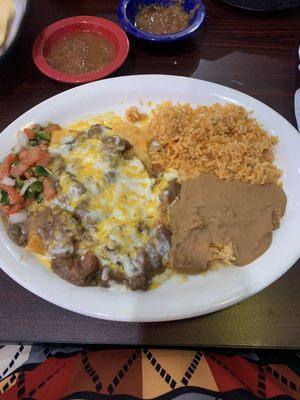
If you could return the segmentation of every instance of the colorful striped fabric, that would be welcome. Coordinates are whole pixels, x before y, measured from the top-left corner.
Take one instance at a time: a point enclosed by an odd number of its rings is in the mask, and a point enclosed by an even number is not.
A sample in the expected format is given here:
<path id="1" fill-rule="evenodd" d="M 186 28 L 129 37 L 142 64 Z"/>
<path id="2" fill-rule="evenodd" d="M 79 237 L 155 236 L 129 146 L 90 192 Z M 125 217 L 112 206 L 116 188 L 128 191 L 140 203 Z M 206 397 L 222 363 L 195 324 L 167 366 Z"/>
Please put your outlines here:
<path id="1" fill-rule="evenodd" d="M 135 349 L 107 349 L 71 347 L 66 346 L 60 347 L 17 345 L 0 346 L 0 400 L 30 399 L 34 400 L 85 399 L 167 399 L 188 400 L 231 399 L 241 400 L 246 399 L 300 399 L 300 387 L 299 370 L 283 364 L 273 363 L 266 364 L 254 354 L 245 356 L 222 354 L 209 351 L 199 350 Z"/>

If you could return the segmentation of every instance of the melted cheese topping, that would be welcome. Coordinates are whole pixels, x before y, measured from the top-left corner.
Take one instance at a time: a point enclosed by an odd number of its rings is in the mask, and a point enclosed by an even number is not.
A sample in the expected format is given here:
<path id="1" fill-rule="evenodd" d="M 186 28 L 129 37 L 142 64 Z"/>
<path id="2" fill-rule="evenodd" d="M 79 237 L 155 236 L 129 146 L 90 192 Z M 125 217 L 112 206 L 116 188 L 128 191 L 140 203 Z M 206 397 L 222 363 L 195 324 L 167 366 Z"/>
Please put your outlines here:
<path id="1" fill-rule="evenodd" d="M 159 223 L 160 215 L 160 205 L 159 194 L 163 191 L 174 174 L 169 174 L 156 185 L 154 179 L 150 177 L 143 164 L 137 157 L 127 161 L 121 155 L 113 167 L 106 151 L 103 150 L 101 137 L 84 137 L 73 131 L 62 130 L 56 132 L 49 148 L 51 154 L 59 154 L 65 162 L 66 168 L 58 177 L 61 190 L 60 196 L 52 200 L 52 205 L 57 205 L 72 212 L 83 212 L 86 223 L 85 229 L 89 231 L 89 239 L 80 239 L 79 252 L 83 253 L 88 249 L 93 250 L 100 260 L 103 266 L 107 265 L 111 268 L 122 269 L 129 277 L 139 272 L 135 259 L 137 250 L 146 243 L 149 233 L 138 228 L 141 222 L 147 225 L 150 229 Z M 81 124 L 78 129 L 87 128 Z M 74 135 L 77 139 L 74 143 Z"/>

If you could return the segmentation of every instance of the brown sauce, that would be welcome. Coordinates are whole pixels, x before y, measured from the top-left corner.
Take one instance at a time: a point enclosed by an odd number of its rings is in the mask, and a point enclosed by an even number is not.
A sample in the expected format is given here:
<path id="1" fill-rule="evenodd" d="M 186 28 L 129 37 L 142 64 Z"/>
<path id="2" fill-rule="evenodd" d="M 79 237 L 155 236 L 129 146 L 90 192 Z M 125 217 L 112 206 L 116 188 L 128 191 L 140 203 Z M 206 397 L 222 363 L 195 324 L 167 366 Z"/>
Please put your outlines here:
<path id="1" fill-rule="evenodd" d="M 150 33 L 161 34 L 166 34 L 178 32 L 188 27 L 190 19 L 193 13 L 186 13 L 180 3 L 180 2 L 166 7 L 154 4 L 142 6 L 138 11 L 136 15 L 135 21 L 135 25 L 137 28 Z"/>
<path id="2" fill-rule="evenodd" d="M 172 234 L 171 257 L 174 267 L 182 273 L 197 273 L 205 270 L 209 267 L 212 254 L 212 243 L 233 244 L 235 260 L 234 264 L 240 266 L 248 264 L 263 254 L 270 247 L 272 240 L 272 230 L 279 227 L 280 219 L 284 214 L 287 200 L 284 191 L 278 186 L 274 184 L 268 184 L 264 185 L 243 183 L 235 180 L 228 182 L 221 180 L 214 175 L 202 174 L 197 177 L 183 183 L 179 201 L 171 207 L 171 228 Z"/>
<path id="3" fill-rule="evenodd" d="M 76 74 L 86 73 L 100 70 L 105 66 L 112 62 L 115 57 L 115 49 L 113 45 L 110 41 L 100 34 L 88 32 L 76 32 L 68 34 L 49 48 L 46 58 L 49 65 L 59 71 L 67 73 Z"/>

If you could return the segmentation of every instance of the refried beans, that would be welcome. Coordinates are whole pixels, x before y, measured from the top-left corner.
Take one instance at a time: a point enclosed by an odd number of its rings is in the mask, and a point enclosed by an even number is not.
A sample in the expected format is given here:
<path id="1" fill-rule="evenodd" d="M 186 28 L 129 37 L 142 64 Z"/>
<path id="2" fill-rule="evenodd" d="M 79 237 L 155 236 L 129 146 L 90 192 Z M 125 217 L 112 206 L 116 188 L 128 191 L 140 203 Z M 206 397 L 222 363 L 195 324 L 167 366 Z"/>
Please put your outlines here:
<path id="1" fill-rule="evenodd" d="M 211 174 L 202 174 L 195 178 L 183 182 L 179 200 L 171 208 L 171 229 L 172 233 L 171 258 L 174 268 L 183 273 L 197 273 L 207 270 L 210 265 L 212 257 L 212 246 L 216 243 L 225 245 L 232 244 L 234 253 L 235 265 L 242 266 L 248 264 L 263 254 L 270 247 L 272 240 L 272 231 L 280 226 L 280 218 L 284 215 L 287 201 L 285 193 L 277 184 L 251 184 L 233 180 L 229 182 L 222 180 Z"/>
<path id="2" fill-rule="evenodd" d="M 80 74 L 99 70 L 113 61 L 115 57 L 115 49 L 112 43 L 101 34 L 89 32 L 75 32 L 66 35 L 51 46 L 48 50 L 46 58 L 49 65 L 56 70 L 67 73 L 76 74 Z"/>

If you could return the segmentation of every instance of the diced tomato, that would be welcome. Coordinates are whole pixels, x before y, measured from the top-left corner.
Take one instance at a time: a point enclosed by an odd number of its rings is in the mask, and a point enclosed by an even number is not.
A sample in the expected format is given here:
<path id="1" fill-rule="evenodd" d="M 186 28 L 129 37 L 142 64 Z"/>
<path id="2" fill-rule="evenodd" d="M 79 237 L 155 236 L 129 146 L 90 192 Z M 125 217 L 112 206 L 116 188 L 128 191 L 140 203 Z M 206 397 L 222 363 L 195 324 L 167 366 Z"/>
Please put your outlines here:
<path id="1" fill-rule="evenodd" d="M 5 206 L 2 209 L 4 212 L 5 213 L 9 215 L 12 214 L 14 214 L 24 209 L 25 207 L 25 203 L 17 203 L 17 204 Z"/>
<path id="2" fill-rule="evenodd" d="M 24 175 L 24 174 L 30 167 L 29 165 L 21 164 L 23 163 L 19 163 L 12 167 L 10 171 L 10 172 L 12 176 L 20 176 Z"/>
<path id="3" fill-rule="evenodd" d="M 0 184 L 0 189 L 1 189 L 5 190 L 8 194 L 10 205 L 9 205 L 2 207 L 2 210 L 7 214 L 13 214 L 18 212 L 25 208 L 25 200 L 15 188 L 6 185 Z"/>
<path id="4" fill-rule="evenodd" d="M 30 140 L 35 139 L 35 134 L 33 130 L 34 129 L 28 128 L 24 128 L 24 132 Z"/>
<path id="5" fill-rule="evenodd" d="M 52 124 L 48 125 L 45 129 L 45 132 L 49 133 L 53 133 L 51 132 L 55 130 L 59 130 L 61 129 L 60 125 L 56 124 Z"/>
<path id="6" fill-rule="evenodd" d="M 51 155 L 49 153 L 45 152 L 43 152 L 42 156 L 40 158 L 37 163 L 37 164 L 45 167 L 46 166 L 47 166 L 52 159 Z"/>
<path id="7" fill-rule="evenodd" d="M 9 175 L 9 173 L 11 166 L 17 159 L 17 158 L 16 154 L 12 153 L 10 153 L 4 160 L 4 161 L 0 169 L 0 179 L 3 179 L 4 177 Z"/>
<path id="8" fill-rule="evenodd" d="M 162 165 L 158 163 L 153 163 L 152 166 L 152 172 L 153 176 L 157 177 L 158 175 L 164 171 L 164 169 L 163 165 Z"/>
<path id="9" fill-rule="evenodd" d="M 25 201 L 25 207 L 29 206 L 33 204 L 34 200 L 32 199 L 27 198 Z"/>
<path id="10" fill-rule="evenodd" d="M 23 152 L 27 150 L 26 147 L 22 147 L 19 151 L 18 154 L 19 158 L 20 156 Z"/>
<path id="11" fill-rule="evenodd" d="M 0 189 L 1 189 L 5 190 L 8 194 L 9 200 L 11 204 L 24 203 L 25 203 L 25 201 L 24 199 L 17 190 L 13 187 L 8 186 L 0 183 Z"/>
<path id="12" fill-rule="evenodd" d="M 48 164 L 51 160 L 51 155 L 44 151 L 38 146 L 28 149 L 24 150 L 20 155 L 19 153 L 19 158 L 21 163 L 29 166 L 30 167 L 35 165 L 36 164 L 44 166 Z"/>
<path id="13" fill-rule="evenodd" d="M 43 182 L 43 186 L 45 199 L 49 201 L 50 200 L 55 196 L 56 192 L 55 185 L 51 178 L 47 177 L 46 177 Z"/>
<path id="14" fill-rule="evenodd" d="M 27 150 L 26 147 L 22 147 L 20 151 L 19 149 L 18 155 L 18 159 L 20 159 L 20 155 L 25 151 Z"/>
<path id="15" fill-rule="evenodd" d="M 43 152 L 41 148 L 37 146 L 38 147 L 34 147 L 27 149 L 26 149 L 22 152 L 19 155 L 20 162 L 29 166 L 33 166 L 39 159 L 43 153 Z"/>

